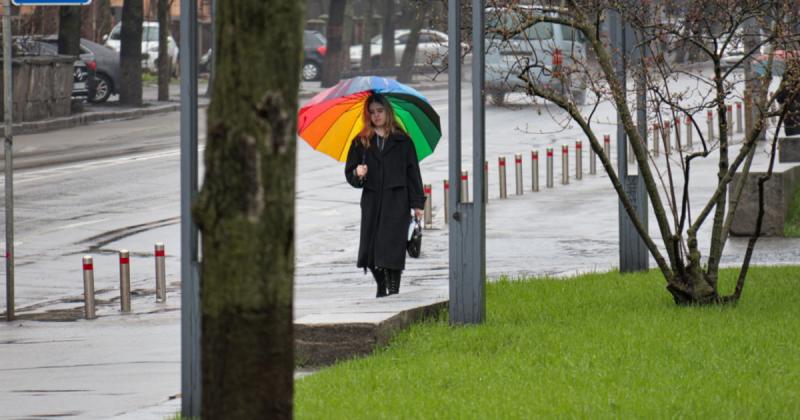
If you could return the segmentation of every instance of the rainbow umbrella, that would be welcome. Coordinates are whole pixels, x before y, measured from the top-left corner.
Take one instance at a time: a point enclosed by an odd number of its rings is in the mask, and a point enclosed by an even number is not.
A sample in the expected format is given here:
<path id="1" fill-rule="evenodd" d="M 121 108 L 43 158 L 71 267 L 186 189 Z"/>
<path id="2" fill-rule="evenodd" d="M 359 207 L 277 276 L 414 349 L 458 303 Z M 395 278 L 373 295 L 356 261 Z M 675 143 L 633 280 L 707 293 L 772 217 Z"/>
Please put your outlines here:
<path id="1" fill-rule="evenodd" d="M 373 93 L 379 93 L 385 96 L 392 105 L 397 123 L 412 138 L 419 160 L 423 159 L 432 153 L 441 137 L 441 131 L 439 117 L 426 98 L 417 91 L 394 80 L 372 76 L 364 76 L 343 80 L 334 86 L 314 96 L 298 113 L 298 133 L 311 147 L 328 155 L 342 162 L 346 161 L 351 142 L 363 127 L 362 115 L 367 98 Z"/>

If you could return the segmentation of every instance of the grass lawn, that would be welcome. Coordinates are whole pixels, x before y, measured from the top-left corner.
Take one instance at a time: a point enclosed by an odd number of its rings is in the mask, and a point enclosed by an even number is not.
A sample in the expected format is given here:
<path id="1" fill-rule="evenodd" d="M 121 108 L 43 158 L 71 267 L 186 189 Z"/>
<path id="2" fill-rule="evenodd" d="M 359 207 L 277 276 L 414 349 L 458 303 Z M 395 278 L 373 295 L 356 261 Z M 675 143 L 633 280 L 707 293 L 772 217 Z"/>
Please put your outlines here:
<path id="1" fill-rule="evenodd" d="M 591 274 L 565 280 L 503 281 L 487 285 L 487 322 L 481 326 L 449 327 L 446 316 L 416 325 L 394 338 L 389 346 L 366 358 L 345 362 L 296 381 L 295 417 L 313 419 L 445 418 L 449 419 L 538 418 L 800 418 L 800 267 L 752 268 L 740 304 L 729 307 L 677 307 L 664 287 L 664 281 L 657 272 L 627 275 L 616 273 Z M 724 293 L 732 290 L 735 271 L 723 271 Z"/>

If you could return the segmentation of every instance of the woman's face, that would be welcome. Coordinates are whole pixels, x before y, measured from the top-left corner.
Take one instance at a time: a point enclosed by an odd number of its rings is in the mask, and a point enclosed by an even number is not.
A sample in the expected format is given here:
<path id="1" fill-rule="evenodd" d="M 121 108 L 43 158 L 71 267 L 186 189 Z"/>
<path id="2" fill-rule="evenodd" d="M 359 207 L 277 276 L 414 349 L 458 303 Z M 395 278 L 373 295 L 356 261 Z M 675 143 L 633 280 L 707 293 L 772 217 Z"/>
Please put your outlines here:
<path id="1" fill-rule="evenodd" d="M 376 128 L 381 128 L 385 127 L 386 123 L 386 111 L 383 105 L 379 103 L 371 103 L 368 109 L 372 125 Z"/>

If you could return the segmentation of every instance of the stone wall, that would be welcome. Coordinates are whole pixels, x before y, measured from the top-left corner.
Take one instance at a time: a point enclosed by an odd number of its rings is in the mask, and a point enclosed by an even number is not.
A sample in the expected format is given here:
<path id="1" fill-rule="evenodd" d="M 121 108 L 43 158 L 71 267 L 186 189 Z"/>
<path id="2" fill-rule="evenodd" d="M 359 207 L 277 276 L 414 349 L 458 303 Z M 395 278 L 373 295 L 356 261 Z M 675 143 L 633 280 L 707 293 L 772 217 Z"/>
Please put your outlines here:
<path id="1" fill-rule="evenodd" d="M 763 219 L 761 232 L 763 236 L 783 236 L 787 213 L 796 188 L 800 185 L 800 164 L 781 170 L 775 170 L 771 178 L 764 185 L 765 214 Z M 737 236 L 751 235 L 755 230 L 755 223 L 758 212 L 758 178 L 765 174 L 761 172 L 751 172 L 748 177 L 731 227 L 731 234 Z M 738 172 L 734 177 L 731 186 L 736 185 L 742 177 Z M 730 187 L 729 192 L 729 201 L 733 194 L 734 188 Z"/>
<path id="2" fill-rule="evenodd" d="M 69 116 L 71 107 L 71 98 L 73 83 L 73 64 L 76 58 L 67 56 L 38 56 L 34 57 L 20 57 L 12 59 L 13 75 L 13 118 L 14 122 L 32 121 Z M 0 76 L 0 119 L 4 110 L 2 78 Z"/>

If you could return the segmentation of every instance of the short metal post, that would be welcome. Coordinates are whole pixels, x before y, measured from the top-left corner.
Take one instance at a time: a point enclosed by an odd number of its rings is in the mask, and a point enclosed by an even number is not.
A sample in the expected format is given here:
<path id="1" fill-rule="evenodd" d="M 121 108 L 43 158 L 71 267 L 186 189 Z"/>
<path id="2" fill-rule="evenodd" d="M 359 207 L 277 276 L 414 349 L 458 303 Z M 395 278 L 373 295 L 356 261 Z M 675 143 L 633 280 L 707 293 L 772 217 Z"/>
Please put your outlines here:
<path id="1" fill-rule="evenodd" d="M 516 195 L 524 195 L 524 189 L 522 169 L 522 154 L 515 154 L 515 163 L 516 185 Z"/>
<path id="2" fill-rule="evenodd" d="M 562 185 L 566 185 L 569 184 L 569 153 L 567 144 L 563 144 L 562 147 Z"/>
<path id="3" fill-rule="evenodd" d="M 499 157 L 498 160 L 499 185 L 499 196 L 502 200 L 507 198 L 506 171 L 505 157 Z"/>
<path id="4" fill-rule="evenodd" d="M 604 134 L 604 146 L 603 144 L 604 149 L 604 153 L 606 157 L 610 162 L 611 158 L 611 152 L 610 135 L 606 134 L 605 136 Z"/>
<path id="5" fill-rule="evenodd" d="M 590 145 L 589 150 L 589 172 L 592 176 L 596 174 L 596 154 L 593 148 Z"/>
<path id="6" fill-rule="evenodd" d="M 462 171 L 461 178 L 461 202 L 464 203 L 471 202 L 469 201 L 468 178 L 468 171 Z"/>
<path id="7" fill-rule="evenodd" d="M 445 224 L 449 224 L 449 184 L 448 180 L 444 180 L 443 182 L 444 200 L 443 198 L 444 208 L 444 218 Z"/>
<path id="8" fill-rule="evenodd" d="M 582 180 L 582 141 L 578 140 L 575 144 L 575 164 L 576 180 Z"/>
<path id="9" fill-rule="evenodd" d="M 126 313 L 131 311 L 131 300 L 130 277 L 129 250 L 119 250 L 120 289 L 120 303 L 122 312 Z"/>
<path id="10" fill-rule="evenodd" d="M 554 184 L 553 151 L 553 147 L 546 147 L 546 188 L 553 188 Z"/>
<path id="11" fill-rule="evenodd" d="M 489 167 L 488 160 L 484 160 L 484 166 L 483 189 L 483 201 L 484 203 L 488 203 L 489 187 L 488 188 L 489 182 L 488 183 L 489 175 Z"/>
<path id="12" fill-rule="evenodd" d="M 660 145 L 663 134 L 658 123 L 653 124 L 653 146 L 652 150 L 655 157 L 658 157 L 660 153 Z"/>
<path id="13" fill-rule="evenodd" d="M 686 118 L 686 142 L 685 147 L 690 151 L 693 147 L 693 129 L 694 129 L 692 121 L 692 117 L 688 116 Z"/>
<path id="14" fill-rule="evenodd" d="M 538 150 L 531 151 L 531 157 L 532 163 L 531 161 L 532 183 L 532 192 L 539 192 L 539 161 Z"/>
<path id="15" fill-rule="evenodd" d="M 671 125 L 670 121 L 665 121 L 664 124 L 663 138 L 664 144 L 664 150 L 666 155 L 669 156 L 671 153 Z"/>
<path id="16" fill-rule="evenodd" d="M 733 106 L 729 104 L 729 105 L 726 106 L 726 120 L 727 134 L 729 138 L 733 135 Z"/>
<path id="17" fill-rule="evenodd" d="M 432 229 L 432 186 L 429 184 L 424 184 L 423 188 L 424 194 L 426 198 L 424 206 L 424 229 Z"/>
<path id="18" fill-rule="evenodd" d="M 156 282 L 156 298 L 157 302 L 166 302 L 166 293 L 165 270 L 165 248 L 163 242 L 157 242 L 155 245 L 155 260 Z"/>
<path id="19" fill-rule="evenodd" d="M 736 102 L 736 118 L 737 128 L 736 132 L 739 133 L 743 133 L 744 129 L 743 122 L 743 107 L 741 102 Z"/>
<path id="20" fill-rule="evenodd" d="M 95 305 L 94 286 L 93 261 L 93 257 L 87 255 L 82 258 L 83 268 L 84 293 L 85 307 L 85 319 L 96 319 Z"/>
<path id="21" fill-rule="evenodd" d="M 710 109 L 707 112 L 707 133 L 708 141 L 712 141 L 715 139 L 714 122 L 713 113 Z"/>

